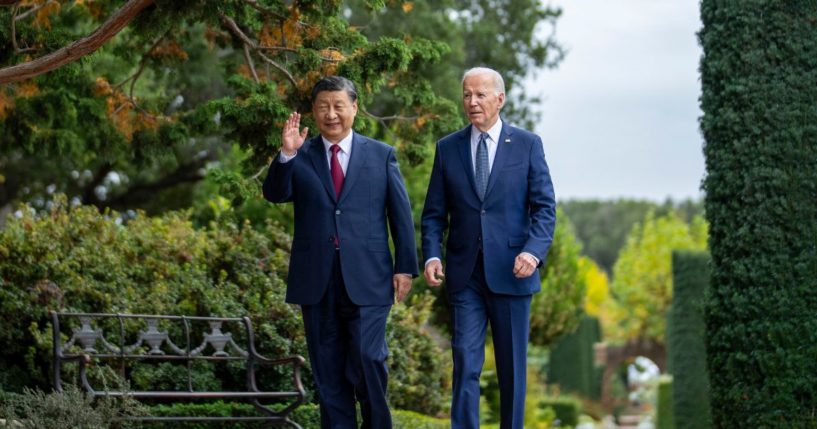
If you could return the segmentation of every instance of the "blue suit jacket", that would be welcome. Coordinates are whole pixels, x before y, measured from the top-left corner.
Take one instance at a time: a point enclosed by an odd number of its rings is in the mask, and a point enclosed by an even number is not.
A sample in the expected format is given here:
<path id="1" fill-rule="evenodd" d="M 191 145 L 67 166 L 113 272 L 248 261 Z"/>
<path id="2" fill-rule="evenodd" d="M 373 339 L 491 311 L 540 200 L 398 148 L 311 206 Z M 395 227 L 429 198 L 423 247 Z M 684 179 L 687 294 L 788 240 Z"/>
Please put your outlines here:
<path id="1" fill-rule="evenodd" d="M 544 155 L 542 141 L 537 135 L 504 123 L 502 129 L 484 200 L 480 200 L 476 191 L 470 144 L 471 125 L 440 140 L 437 144 L 434 163 L 422 217 L 422 243 L 425 260 L 434 257 L 442 258 L 443 235 L 448 232 L 446 247 L 446 286 L 449 293 L 464 288 L 472 274 L 480 245 L 483 249 L 487 285 L 493 292 L 512 295 L 528 295 L 541 290 L 540 279 L 537 273 L 525 279 L 518 279 L 513 275 L 514 258 L 522 251 L 528 252 L 544 262 L 551 244 L 555 225 L 555 200 L 553 187 Z"/>
<path id="2" fill-rule="evenodd" d="M 286 163 L 280 163 L 277 158 L 272 162 L 263 187 L 264 198 L 274 203 L 293 202 L 295 218 L 294 232 L 288 278 L 286 302 L 304 305 L 318 304 L 330 280 L 333 259 L 336 253 L 333 236 L 340 236 L 340 261 L 342 274 L 349 297 L 356 305 L 388 305 L 393 303 L 392 273 L 405 273 L 416 276 L 418 268 L 413 224 L 409 200 L 396 159 L 394 148 L 386 144 L 354 133 L 351 154 L 340 198 L 336 198 L 332 183 L 325 149 L 320 135 L 305 142 L 294 159 Z M 390 229 L 395 249 L 395 262 L 393 266 L 388 240 Z"/>

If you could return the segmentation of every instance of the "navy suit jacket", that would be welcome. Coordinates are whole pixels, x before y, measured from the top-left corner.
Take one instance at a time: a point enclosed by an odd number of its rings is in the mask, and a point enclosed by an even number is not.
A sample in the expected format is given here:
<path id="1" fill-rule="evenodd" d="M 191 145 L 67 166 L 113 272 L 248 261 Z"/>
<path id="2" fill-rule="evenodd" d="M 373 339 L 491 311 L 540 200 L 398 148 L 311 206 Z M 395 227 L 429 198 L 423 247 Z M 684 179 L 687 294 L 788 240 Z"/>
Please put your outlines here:
<path id="1" fill-rule="evenodd" d="M 286 163 L 280 163 L 277 157 L 272 162 L 263 186 L 264 197 L 273 203 L 293 202 L 295 219 L 286 298 L 286 302 L 304 305 L 318 304 L 329 284 L 335 250 L 334 237 L 338 235 L 341 271 L 349 297 L 356 305 L 391 305 L 394 299 L 392 277 L 395 272 L 417 275 L 418 268 L 413 224 L 409 199 L 396 159 L 394 148 L 386 144 L 354 133 L 350 158 L 341 194 L 336 198 L 330 174 L 326 151 L 320 135 L 305 142 L 294 159 Z M 394 243 L 395 259 L 393 264 L 388 241 L 389 230 Z"/>
<path id="2" fill-rule="evenodd" d="M 449 293 L 462 289 L 471 277 L 480 246 L 483 250 L 485 271 L 488 287 L 495 293 L 513 295 L 529 295 L 541 289 L 538 271 L 528 278 L 518 279 L 513 274 L 514 260 L 520 252 L 525 251 L 537 257 L 543 264 L 552 241 L 555 224 L 555 196 L 541 140 L 537 135 L 504 123 L 502 129 L 484 200 L 480 200 L 476 190 L 470 142 L 472 125 L 441 139 L 438 143 L 422 217 L 422 243 L 425 260 L 434 257 L 443 258 L 442 247 L 444 235 L 448 232 L 446 247 L 446 286 Z"/>

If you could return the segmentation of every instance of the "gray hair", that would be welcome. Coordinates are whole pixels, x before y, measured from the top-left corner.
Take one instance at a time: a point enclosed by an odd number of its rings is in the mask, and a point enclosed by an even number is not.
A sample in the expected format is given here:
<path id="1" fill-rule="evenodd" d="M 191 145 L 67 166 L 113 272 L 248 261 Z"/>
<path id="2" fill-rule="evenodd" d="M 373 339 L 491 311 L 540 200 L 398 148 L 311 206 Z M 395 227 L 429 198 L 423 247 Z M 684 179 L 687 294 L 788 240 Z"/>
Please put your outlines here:
<path id="1" fill-rule="evenodd" d="M 505 92 L 505 88 L 504 81 L 501 75 L 496 71 L 490 68 L 484 67 L 475 67 L 465 71 L 462 79 L 462 83 L 464 83 L 465 79 L 471 76 L 487 74 L 491 75 L 493 82 L 496 95 L 498 95 Z"/>

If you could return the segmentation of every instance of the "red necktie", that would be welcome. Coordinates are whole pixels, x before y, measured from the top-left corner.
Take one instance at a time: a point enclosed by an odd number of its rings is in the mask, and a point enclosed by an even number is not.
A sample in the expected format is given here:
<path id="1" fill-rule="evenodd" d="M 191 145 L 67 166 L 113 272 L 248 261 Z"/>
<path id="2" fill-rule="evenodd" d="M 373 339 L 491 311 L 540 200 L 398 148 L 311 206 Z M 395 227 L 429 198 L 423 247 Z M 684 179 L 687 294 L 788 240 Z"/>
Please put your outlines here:
<path id="1" fill-rule="evenodd" d="M 341 149 L 339 144 L 333 144 L 330 148 L 331 153 L 332 151 L 330 166 L 331 164 L 330 171 L 335 191 L 337 198 L 340 195 L 342 188 L 344 180 L 344 174 L 338 158 L 338 153 Z"/>

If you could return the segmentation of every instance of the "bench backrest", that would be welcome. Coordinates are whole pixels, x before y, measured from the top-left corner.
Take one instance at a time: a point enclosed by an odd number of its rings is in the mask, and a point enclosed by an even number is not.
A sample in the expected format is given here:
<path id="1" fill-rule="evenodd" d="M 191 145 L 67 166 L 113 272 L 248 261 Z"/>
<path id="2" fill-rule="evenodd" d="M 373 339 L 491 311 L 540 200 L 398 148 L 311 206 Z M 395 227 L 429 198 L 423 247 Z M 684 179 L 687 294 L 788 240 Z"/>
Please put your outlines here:
<path id="1" fill-rule="evenodd" d="M 270 360 L 256 352 L 253 326 L 249 318 L 168 316 L 162 315 L 87 313 L 68 313 L 52 312 L 54 371 L 54 386 L 56 391 L 62 391 L 64 364 L 72 363 L 77 365 L 79 383 L 85 391 L 98 396 L 126 396 L 159 400 L 173 400 L 198 398 L 243 400 L 251 403 L 265 415 L 258 417 L 215 417 L 205 418 L 182 416 L 155 418 L 165 420 L 261 420 L 276 421 L 298 427 L 287 415 L 305 400 L 305 392 L 300 377 L 300 368 L 305 362 L 301 356 L 294 356 Z M 88 368 L 95 363 L 105 363 L 113 368 L 117 367 L 121 380 L 129 380 L 134 365 L 158 364 L 171 361 L 186 374 L 186 380 L 181 384 L 178 379 L 175 388 L 136 389 L 120 386 L 94 386 L 89 379 Z M 246 380 L 245 388 L 236 390 L 209 389 L 194 385 L 194 364 L 198 361 L 228 364 L 243 363 Z M 291 367 L 292 389 L 287 391 L 271 391 L 259 389 L 256 380 L 256 370 L 261 366 Z M 261 400 L 284 400 L 283 408 L 274 409 L 268 404 L 261 404 Z"/>
<path id="2" fill-rule="evenodd" d="M 186 392 L 194 392 L 192 368 L 193 361 L 244 361 L 249 391 L 258 391 L 255 381 L 255 373 L 258 361 L 266 360 L 255 351 L 253 326 L 249 318 L 168 316 L 159 315 L 86 313 L 64 313 L 52 312 L 55 390 L 61 391 L 63 364 L 71 362 L 107 361 L 114 364 L 119 364 L 123 378 L 128 379 L 125 374 L 126 364 L 133 361 L 154 362 L 176 361 L 186 367 L 187 383 Z M 91 385 L 85 372 L 86 365 L 80 365 L 80 382 L 85 390 L 93 393 L 98 389 Z M 68 339 L 63 342 L 63 335 Z"/>

